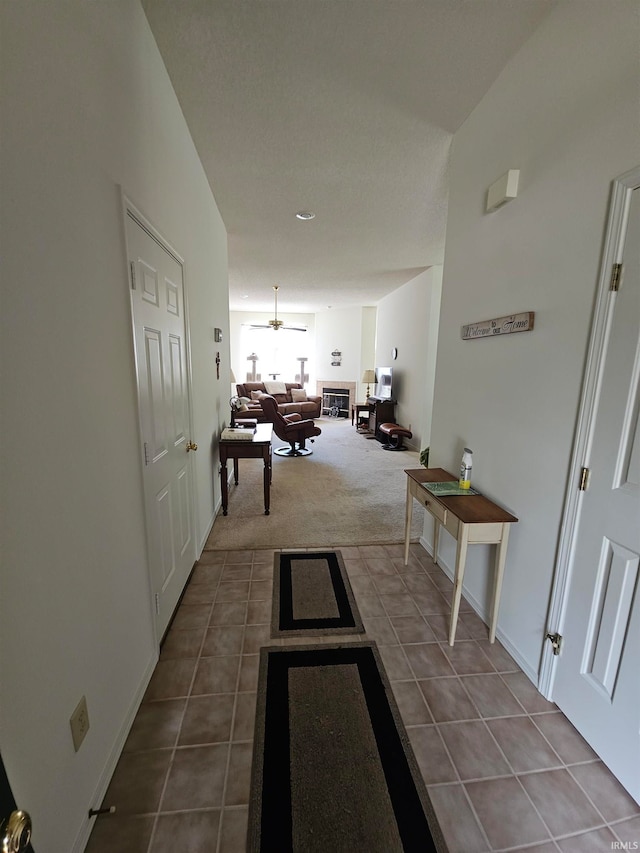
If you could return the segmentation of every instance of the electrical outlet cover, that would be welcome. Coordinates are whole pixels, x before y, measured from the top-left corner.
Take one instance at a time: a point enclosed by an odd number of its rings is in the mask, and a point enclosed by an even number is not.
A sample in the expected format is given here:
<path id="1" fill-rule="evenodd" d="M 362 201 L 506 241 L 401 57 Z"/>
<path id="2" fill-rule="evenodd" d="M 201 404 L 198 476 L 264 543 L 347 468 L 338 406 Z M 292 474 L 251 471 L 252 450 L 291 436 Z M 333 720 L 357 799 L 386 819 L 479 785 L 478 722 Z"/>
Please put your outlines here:
<path id="1" fill-rule="evenodd" d="M 83 696 L 74 711 L 70 719 L 70 724 L 74 747 L 75 751 L 78 751 L 90 727 L 86 697 Z"/>

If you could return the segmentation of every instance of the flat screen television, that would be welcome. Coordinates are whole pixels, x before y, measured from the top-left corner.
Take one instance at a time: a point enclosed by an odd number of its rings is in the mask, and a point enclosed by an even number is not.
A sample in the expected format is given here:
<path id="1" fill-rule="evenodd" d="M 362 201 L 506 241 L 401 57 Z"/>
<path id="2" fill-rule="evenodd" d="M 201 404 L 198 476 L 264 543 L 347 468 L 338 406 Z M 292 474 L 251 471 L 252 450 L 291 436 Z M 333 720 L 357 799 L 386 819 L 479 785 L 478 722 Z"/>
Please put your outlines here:
<path id="1" fill-rule="evenodd" d="M 376 367 L 376 379 L 375 390 L 373 396 L 379 400 L 389 400 L 393 399 L 393 389 L 392 384 L 393 372 L 391 367 Z"/>

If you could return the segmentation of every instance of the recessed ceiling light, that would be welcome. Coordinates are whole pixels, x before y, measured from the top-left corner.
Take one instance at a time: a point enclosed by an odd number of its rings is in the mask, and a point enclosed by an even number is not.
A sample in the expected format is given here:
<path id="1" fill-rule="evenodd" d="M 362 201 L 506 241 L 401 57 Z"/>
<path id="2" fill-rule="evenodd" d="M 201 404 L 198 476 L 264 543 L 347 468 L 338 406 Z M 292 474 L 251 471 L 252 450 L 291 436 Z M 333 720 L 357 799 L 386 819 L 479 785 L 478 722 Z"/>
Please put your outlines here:
<path id="1" fill-rule="evenodd" d="M 316 215 L 310 211 L 300 211 L 295 214 L 296 218 L 300 220 L 306 221 L 314 219 Z"/>

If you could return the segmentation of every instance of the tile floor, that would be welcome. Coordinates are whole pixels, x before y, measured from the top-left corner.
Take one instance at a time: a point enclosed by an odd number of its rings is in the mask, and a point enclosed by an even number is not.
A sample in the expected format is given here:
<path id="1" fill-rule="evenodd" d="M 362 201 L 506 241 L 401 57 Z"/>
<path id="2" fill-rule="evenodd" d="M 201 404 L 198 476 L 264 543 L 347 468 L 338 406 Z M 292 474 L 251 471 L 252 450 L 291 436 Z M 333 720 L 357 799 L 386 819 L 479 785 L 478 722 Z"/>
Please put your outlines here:
<path id="1" fill-rule="evenodd" d="M 400 545 L 341 548 L 368 636 L 377 642 L 416 755 L 451 853 L 518 850 L 540 853 L 596 853 L 629 847 L 640 839 L 640 807 L 634 803 L 558 709 L 542 697 L 501 646 L 488 644 L 486 627 L 465 601 L 462 605 L 455 647 L 446 644 L 451 583 L 417 543 L 405 568 Z M 162 649 L 159 661 L 105 797 L 105 805 L 116 805 L 116 814 L 98 818 L 85 853 L 239 853 L 244 850 L 260 645 L 302 642 L 269 640 L 273 551 L 209 552 L 202 554 Z"/>

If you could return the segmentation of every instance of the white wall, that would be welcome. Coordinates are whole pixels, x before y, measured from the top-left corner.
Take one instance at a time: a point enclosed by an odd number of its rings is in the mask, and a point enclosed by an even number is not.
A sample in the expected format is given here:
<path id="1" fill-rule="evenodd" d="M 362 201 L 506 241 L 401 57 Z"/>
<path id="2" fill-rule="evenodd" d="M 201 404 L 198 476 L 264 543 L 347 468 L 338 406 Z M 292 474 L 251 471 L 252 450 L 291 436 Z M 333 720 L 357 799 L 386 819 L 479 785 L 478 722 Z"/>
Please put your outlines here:
<path id="1" fill-rule="evenodd" d="M 405 443 L 418 451 L 429 445 L 435 373 L 435 356 L 438 334 L 438 323 L 442 281 L 442 267 L 431 267 L 378 302 L 375 366 L 391 366 L 393 370 L 393 392 L 397 402 L 395 413 L 396 422 L 411 429 L 413 437 Z M 397 359 L 393 361 L 391 353 L 393 348 L 397 348 Z"/>
<path id="2" fill-rule="evenodd" d="M 429 282 L 429 299 L 427 323 L 425 360 L 423 368 L 421 386 L 424 390 L 422 415 L 421 419 L 422 431 L 420 449 L 430 448 L 433 413 L 433 404 L 435 389 L 435 380 L 437 365 L 437 351 L 443 276 L 443 266 L 429 268 L 426 274 Z M 423 330 L 421 334 L 426 334 Z"/>
<path id="3" fill-rule="evenodd" d="M 340 380 L 359 383 L 362 375 L 361 354 L 362 344 L 363 312 L 367 310 L 360 307 L 345 307 L 321 311 L 316 314 L 316 348 L 315 353 L 316 375 L 318 380 L 334 382 L 338 388 Z M 340 366 L 333 366 L 331 353 L 335 350 L 342 353 Z"/>
<path id="4" fill-rule="evenodd" d="M 376 337 L 377 307 L 368 306 L 362 308 L 362 331 L 360 355 L 360 361 L 361 369 L 358 378 L 360 384 L 356 393 L 357 398 L 357 402 L 366 401 L 367 384 L 361 382 L 364 371 L 375 368 L 375 351 Z"/>
<path id="5" fill-rule="evenodd" d="M 98 804 L 140 694 L 156 659 L 146 563 L 135 382 L 120 186 L 184 257 L 192 345 L 194 438 L 200 445 L 196 463 L 198 539 L 205 537 L 219 494 L 212 473 L 219 412 L 226 416 L 228 395 L 228 344 L 214 345 L 212 327 L 221 326 L 228 342 L 226 233 L 142 11 L 135 1 L 43 3 L 2 3 L 2 370 L 2 593 L 0 597 L 0 734 L 2 754 L 18 804 L 33 814 L 35 850 L 59 853 L 82 849 L 90 826 L 87 810 Z M 68 720 L 82 694 L 87 697 L 91 728 L 79 752 L 74 754 Z M 214 359 L 219 349 L 223 362 L 220 382 L 216 381 Z"/>
<path id="6" fill-rule="evenodd" d="M 511 536 L 498 630 L 534 679 L 538 669 L 597 276 L 611 180 L 638 163 L 638 23 L 636 2 L 578 2 L 561 2 L 510 63 L 453 140 L 449 208 L 430 463 L 456 472 L 464 444 L 474 451 L 474 485 L 521 518 Z M 536 311 L 534 331 L 491 340 L 461 341 L 460 325 L 521 311 Z M 487 187 L 509 168 L 521 169 L 518 198 L 492 214 L 483 214 Z M 481 609 L 487 605 L 487 549 L 474 545 L 468 559 L 465 588 Z M 444 562 L 453 566 L 453 544 L 447 533 L 442 538 Z M 427 522 L 424 536 L 431 538 L 431 524 Z"/>

